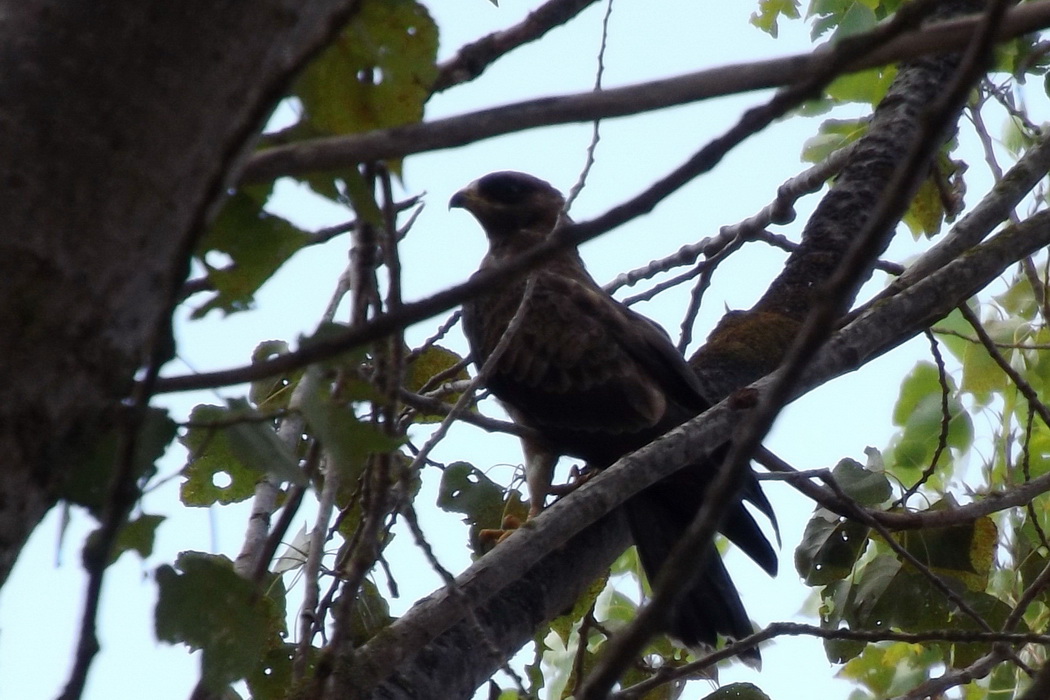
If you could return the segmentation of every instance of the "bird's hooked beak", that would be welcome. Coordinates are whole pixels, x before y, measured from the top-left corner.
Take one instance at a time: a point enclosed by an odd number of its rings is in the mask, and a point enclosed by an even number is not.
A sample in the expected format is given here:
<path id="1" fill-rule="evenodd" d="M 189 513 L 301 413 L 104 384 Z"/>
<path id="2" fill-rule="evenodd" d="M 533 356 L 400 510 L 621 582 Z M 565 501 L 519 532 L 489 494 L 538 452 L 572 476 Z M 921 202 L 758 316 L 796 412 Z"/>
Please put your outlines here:
<path id="1" fill-rule="evenodd" d="M 476 182 L 471 184 L 456 192 L 450 199 L 448 205 L 449 209 L 456 208 L 462 208 L 471 211 L 473 205 L 477 203 L 478 199 L 478 192 Z"/>

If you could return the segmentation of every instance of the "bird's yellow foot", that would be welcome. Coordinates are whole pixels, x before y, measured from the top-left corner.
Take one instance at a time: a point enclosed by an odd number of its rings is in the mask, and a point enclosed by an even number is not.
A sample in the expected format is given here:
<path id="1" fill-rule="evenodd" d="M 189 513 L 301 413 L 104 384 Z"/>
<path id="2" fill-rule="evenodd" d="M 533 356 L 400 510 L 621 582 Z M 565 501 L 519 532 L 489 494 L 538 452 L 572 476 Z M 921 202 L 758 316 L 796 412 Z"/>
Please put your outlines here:
<path id="1" fill-rule="evenodd" d="M 482 552 L 488 552 L 515 531 L 523 524 L 521 519 L 515 515 L 511 514 L 505 514 L 502 520 L 500 528 L 489 528 L 481 529 L 478 533 L 478 540 L 481 546 Z"/>

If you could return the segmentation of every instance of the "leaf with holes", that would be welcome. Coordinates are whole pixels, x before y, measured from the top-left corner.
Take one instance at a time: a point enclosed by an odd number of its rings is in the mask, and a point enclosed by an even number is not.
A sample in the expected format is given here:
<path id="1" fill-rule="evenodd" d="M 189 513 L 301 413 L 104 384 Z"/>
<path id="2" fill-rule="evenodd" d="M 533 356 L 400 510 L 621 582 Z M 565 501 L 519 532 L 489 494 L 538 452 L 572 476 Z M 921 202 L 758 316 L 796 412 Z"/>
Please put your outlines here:
<path id="1" fill-rule="evenodd" d="M 756 686 L 750 683 L 740 682 L 725 685 L 707 696 L 702 700 L 770 700 L 769 696 Z"/>
<path id="2" fill-rule="evenodd" d="M 438 43 L 437 28 L 426 9 L 414 0 L 364 0 L 344 28 L 321 54 L 310 63 L 294 87 L 294 93 L 300 100 L 306 120 L 316 132 L 335 135 L 396 126 L 420 120 L 437 70 L 435 61 Z"/>
<path id="3" fill-rule="evenodd" d="M 856 584 L 843 612 L 843 617 L 853 629 L 881 629 L 898 628 L 905 631 L 917 632 L 943 628 L 948 624 L 949 608 L 943 593 L 932 585 L 928 578 L 904 566 L 895 556 L 886 554 L 876 557 L 855 574 Z"/>
<path id="4" fill-rule="evenodd" d="M 262 662 L 267 651 L 279 645 L 284 628 L 282 606 L 269 596 L 259 596 L 253 583 L 235 573 L 231 562 L 224 557 L 194 552 L 184 552 L 176 559 L 175 567 L 161 566 L 156 573 L 159 597 L 155 612 L 155 627 L 158 640 L 173 643 L 182 642 L 194 650 L 201 650 L 202 682 L 210 689 L 217 690 L 229 683 L 245 677 Z"/>
<path id="5" fill-rule="evenodd" d="M 867 546 L 867 528 L 854 521 L 843 518 L 827 510 L 821 508 L 816 511 L 807 524 L 802 540 L 795 552 L 795 567 L 808 586 L 825 585 L 846 577 L 852 570 L 855 563 Z"/>
<path id="6" fill-rule="evenodd" d="M 202 239 L 195 254 L 208 271 L 208 279 L 215 291 L 210 298 L 193 311 L 192 318 L 201 318 L 214 309 L 222 310 L 226 315 L 251 308 L 255 292 L 296 252 L 309 242 L 310 236 L 289 221 L 265 210 L 270 189 L 261 187 L 246 187 L 239 190 L 226 200 L 218 215 Z M 229 257 L 229 263 L 221 266 L 212 262 L 215 252 Z"/>
<path id="7" fill-rule="evenodd" d="M 185 506 L 207 507 L 216 503 L 225 504 L 243 501 L 253 495 L 255 486 L 260 477 L 260 473 L 242 462 L 234 453 L 228 434 L 222 426 L 231 419 L 232 412 L 226 407 L 202 404 L 194 407 L 189 420 L 191 426 L 179 440 L 188 450 L 188 460 L 182 471 L 183 481 L 180 487 L 180 498 Z"/>

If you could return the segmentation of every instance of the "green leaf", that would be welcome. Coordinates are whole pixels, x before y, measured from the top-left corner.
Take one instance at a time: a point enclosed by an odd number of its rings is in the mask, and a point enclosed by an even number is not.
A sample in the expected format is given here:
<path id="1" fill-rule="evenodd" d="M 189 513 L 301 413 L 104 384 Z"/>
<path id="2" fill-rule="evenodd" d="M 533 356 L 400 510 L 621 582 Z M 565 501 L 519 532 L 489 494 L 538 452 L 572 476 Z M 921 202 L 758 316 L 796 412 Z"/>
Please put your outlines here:
<path id="1" fill-rule="evenodd" d="M 915 529 L 902 531 L 896 538 L 918 560 L 929 567 L 936 573 L 950 575 L 960 580 L 971 590 L 982 591 L 986 588 L 998 542 L 998 529 L 991 517 L 985 516 L 972 522 L 948 527 Z M 930 511 L 952 509 L 955 503 L 945 500 L 931 507 Z"/>
<path id="2" fill-rule="evenodd" d="M 831 29 L 836 30 L 832 39 L 840 39 L 845 36 L 872 28 L 879 15 L 874 11 L 878 6 L 879 2 L 872 3 L 865 0 L 861 1 L 853 0 L 811 0 L 808 16 L 815 18 L 811 32 L 811 37 L 815 40 Z"/>
<path id="3" fill-rule="evenodd" d="M 903 426 L 903 430 L 894 438 L 892 449 L 887 454 L 888 468 L 906 481 L 914 479 L 914 471 L 924 469 L 930 462 L 939 443 L 942 423 L 942 406 L 941 389 L 936 366 L 927 362 L 919 362 L 902 383 L 900 394 L 894 409 L 893 420 L 896 425 Z M 968 450 L 973 441 L 973 427 L 971 418 L 962 405 L 955 390 L 954 383 L 950 375 L 946 379 L 950 393 L 948 400 L 949 419 L 946 445 L 960 451 Z M 942 453 L 940 462 L 943 467 L 950 455 Z"/>
<path id="4" fill-rule="evenodd" d="M 159 640 L 171 643 L 183 643 L 195 650 L 202 650 L 202 683 L 216 691 L 231 682 L 246 677 L 262 662 L 267 651 L 278 644 L 279 635 L 283 630 L 282 612 L 271 598 L 257 595 L 254 585 L 234 572 L 230 561 L 224 557 L 184 551 L 177 559 L 175 567 L 163 566 L 155 572 L 160 594 L 155 613 L 155 629 Z"/>
<path id="5" fill-rule="evenodd" d="M 344 479 L 348 481 L 355 480 L 363 471 L 369 455 L 395 451 L 403 441 L 385 434 L 376 426 L 359 420 L 353 410 L 353 405 L 335 401 L 331 395 L 331 386 L 320 382 L 317 372 L 311 371 L 304 377 L 303 382 L 308 382 L 309 386 L 303 395 L 302 412 L 314 434 L 319 438 L 337 468 L 341 470 Z"/>
<path id="6" fill-rule="evenodd" d="M 438 494 L 437 505 L 445 511 L 459 513 L 468 516 L 466 520 L 481 527 L 494 528 L 499 527 L 503 511 L 503 489 L 474 466 L 465 462 L 456 462 L 451 464 L 443 471 Z"/>
<path id="7" fill-rule="evenodd" d="M 572 628 L 584 618 L 592 608 L 608 582 L 610 573 L 606 572 L 591 583 L 577 599 L 569 611 L 551 621 L 550 629 L 558 634 L 564 644 L 568 644 Z"/>
<path id="8" fill-rule="evenodd" d="M 860 524 L 840 517 L 819 507 L 807 524 L 802 540 L 795 552 L 795 567 L 808 586 L 825 585 L 848 576 L 856 562 L 867 546 L 867 528 Z"/>
<path id="9" fill-rule="evenodd" d="M 902 220 L 909 228 L 915 240 L 922 236 L 929 239 L 937 235 L 940 231 L 946 215 L 941 194 L 936 184 L 932 178 L 926 178 L 921 184 Z"/>
<path id="10" fill-rule="evenodd" d="M 195 254 L 208 270 L 208 279 L 217 290 L 208 300 L 193 311 L 192 318 L 201 318 L 213 309 L 219 309 L 228 314 L 249 309 L 253 301 L 255 292 L 296 252 L 309 242 L 310 236 L 287 220 L 264 210 L 269 194 L 269 189 L 257 187 L 245 187 L 233 194 L 225 203 L 218 216 L 201 241 Z M 220 268 L 209 264 L 209 253 L 218 252 L 230 256 L 231 264 Z"/>
<path id="11" fill-rule="evenodd" d="M 769 696 L 752 683 L 738 682 L 723 686 L 714 692 L 706 696 L 703 700 L 770 700 Z"/>
<path id="12" fill-rule="evenodd" d="M 479 554 L 485 551 L 485 543 L 478 538 L 481 529 L 497 529 L 501 527 L 505 512 L 510 512 L 523 521 L 523 508 L 518 491 L 510 491 L 505 496 L 504 489 L 471 464 L 464 462 L 454 462 L 443 471 L 437 501 L 437 506 L 446 511 L 464 514 L 464 521 L 470 525 L 470 540 L 473 551 Z"/>
<path id="13" fill-rule="evenodd" d="M 287 408 L 291 394 L 302 375 L 304 370 L 300 369 L 287 374 L 261 379 L 251 383 L 248 397 L 251 404 L 265 410 Z M 251 360 L 254 365 L 279 357 L 288 353 L 290 348 L 287 342 L 280 340 L 271 340 L 260 342 L 253 351 Z"/>
<path id="14" fill-rule="evenodd" d="M 827 94 L 834 99 L 841 102 L 854 102 L 875 105 L 879 103 L 885 96 L 897 73 L 895 66 L 885 68 L 876 68 L 843 75 L 835 79 L 826 89 Z"/>
<path id="15" fill-rule="evenodd" d="M 800 17 L 798 0 L 760 0 L 758 12 L 752 13 L 749 21 L 754 26 L 775 38 L 778 36 L 779 27 L 778 20 L 782 17 L 789 19 L 796 19 Z"/>
<path id="16" fill-rule="evenodd" d="M 834 152 L 854 142 L 866 133 L 869 126 L 869 121 L 866 117 L 861 119 L 828 119 L 823 121 L 818 128 L 818 133 L 805 142 L 801 155 L 802 161 L 816 163 L 823 162 Z"/>
<path id="17" fill-rule="evenodd" d="M 182 472 L 184 479 L 180 489 L 181 501 L 188 506 L 209 506 L 217 502 L 224 504 L 242 501 L 252 496 L 256 484 L 266 469 L 274 470 L 275 475 L 284 475 L 302 484 L 304 478 L 291 451 L 276 435 L 271 424 L 253 419 L 254 413 L 243 400 L 226 407 L 199 405 L 192 410 L 190 418 L 191 426 L 180 440 L 189 452 L 188 461 Z"/>
<path id="18" fill-rule="evenodd" d="M 266 422 L 247 420 L 242 422 L 235 422 L 225 428 L 231 454 L 247 467 L 266 473 L 282 481 L 302 486 L 306 484 L 306 478 L 298 466 L 298 459 L 281 439 L 271 425 Z M 228 402 L 233 415 L 250 415 L 252 410 L 245 400 L 237 399 Z"/>
<path id="19" fill-rule="evenodd" d="M 380 631 L 390 625 L 395 619 L 389 614 L 389 605 L 379 592 L 377 587 L 371 580 L 363 580 L 353 607 L 349 627 L 349 640 L 355 647 L 359 647 L 372 638 Z"/>
<path id="20" fill-rule="evenodd" d="M 973 344 L 965 338 L 973 336 L 973 330 L 957 307 L 951 311 L 948 315 L 936 323 L 933 329 L 939 342 L 948 348 L 957 359 L 962 360 L 966 351 Z"/>
<path id="21" fill-rule="evenodd" d="M 1014 156 L 1018 157 L 1030 148 L 1035 145 L 1035 140 L 1021 120 L 1013 116 L 1008 116 L 1003 123 L 1003 134 L 1001 140 L 1002 145 Z"/>
<path id="22" fill-rule="evenodd" d="M 911 690 L 928 677 L 931 667 L 941 659 L 937 650 L 918 644 L 909 644 L 901 642 L 868 644 L 862 654 L 848 662 L 838 675 L 861 684 L 877 698 L 884 698 L 898 695 Z"/>
<path id="23" fill-rule="evenodd" d="M 974 342 L 969 344 L 963 355 L 963 367 L 962 390 L 970 393 L 983 405 L 993 400 L 995 394 L 1002 394 L 1010 385 L 1010 380 L 981 343 Z M 983 325 L 993 341 L 999 343 L 1012 343 L 1029 328 L 1023 319 L 1012 317 L 1001 321 L 993 320 L 985 321 Z M 1008 348 L 1001 348 L 999 353 L 1010 361 L 1014 351 Z M 968 336 L 975 337 L 974 332 L 971 327 Z"/>
<path id="24" fill-rule="evenodd" d="M 852 459 L 846 458 L 841 460 L 832 471 L 832 477 L 847 495 L 862 505 L 871 506 L 879 505 L 889 499 L 892 494 L 892 486 L 884 472 L 871 470 Z"/>
<path id="25" fill-rule="evenodd" d="M 75 469 L 65 470 L 67 475 L 58 494 L 62 499 L 86 508 L 97 518 L 101 517 L 110 497 L 115 466 L 120 458 L 121 439 L 119 435 L 121 428 L 115 427 L 100 435 L 83 462 Z M 157 473 L 155 463 L 166 451 L 176 435 L 177 425 L 169 416 L 167 410 L 149 406 L 144 415 L 138 434 L 135 438 L 130 475 L 140 487 Z"/>
<path id="26" fill-rule="evenodd" d="M 291 697 L 289 692 L 292 686 L 292 666 L 294 656 L 297 652 L 297 644 L 283 644 L 268 650 L 246 679 L 252 700 L 286 700 Z M 310 647 L 307 656 L 307 677 L 312 677 L 319 653 L 316 648 Z"/>
<path id="27" fill-rule="evenodd" d="M 417 356 L 408 366 L 405 380 L 406 388 L 410 391 L 417 393 L 434 377 L 447 371 L 461 362 L 463 358 L 456 353 L 438 345 L 432 345 Z M 423 423 L 441 422 L 443 415 L 419 413 L 414 416 L 414 422 Z M 470 378 L 467 370 L 464 366 L 452 376 L 445 378 L 442 382 L 464 381 Z M 445 402 L 454 404 L 462 394 L 458 392 L 441 397 Z M 438 387 L 429 387 L 433 389 Z"/>
<path id="28" fill-rule="evenodd" d="M 949 608 L 943 593 L 932 585 L 927 577 L 915 572 L 901 563 L 896 556 L 887 554 L 878 556 L 867 564 L 855 576 L 856 584 L 844 606 L 843 617 L 854 629 L 886 629 L 893 628 L 916 632 L 943 628 L 948 625 Z"/>
<path id="29" fill-rule="evenodd" d="M 165 520 L 165 516 L 142 514 L 122 527 L 115 542 L 115 546 L 111 556 L 111 563 L 117 559 L 123 553 L 127 551 L 136 551 L 143 560 L 152 555 L 157 527 Z"/>
<path id="30" fill-rule="evenodd" d="M 437 74 L 436 61 L 438 41 L 437 27 L 423 6 L 412 0 L 364 0 L 341 33 L 305 70 L 293 90 L 302 105 L 305 120 L 319 133 L 342 134 L 402 125 L 420 120 L 433 81 Z"/>
<path id="31" fill-rule="evenodd" d="M 993 629 L 1002 629 L 1013 608 L 1003 601 L 982 591 L 968 591 L 963 594 L 964 601 Z M 952 645 L 949 663 L 954 668 L 960 669 L 970 666 L 990 651 L 990 645 L 986 643 L 973 643 L 967 644 L 960 643 Z M 952 614 L 951 624 L 953 629 L 963 632 L 977 632 L 985 629 L 968 614 L 956 609 Z M 1018 632 L 1025 632 L 1029 631 L 1022 621 Z"/>

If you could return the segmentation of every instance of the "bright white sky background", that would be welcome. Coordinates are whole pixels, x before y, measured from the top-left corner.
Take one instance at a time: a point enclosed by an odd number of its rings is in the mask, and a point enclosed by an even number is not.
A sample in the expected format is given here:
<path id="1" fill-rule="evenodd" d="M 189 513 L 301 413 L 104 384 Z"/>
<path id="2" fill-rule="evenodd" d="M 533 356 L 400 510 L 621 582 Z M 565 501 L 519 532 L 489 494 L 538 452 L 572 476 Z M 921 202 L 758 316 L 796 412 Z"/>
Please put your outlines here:
<path id="1" fill-rule="evenodd" d="M 198 677 L 197 658 L 154 640 L 152 614 L 157 591 L 151 573 L 186 548 L 236 556 L 244 530 L 248 506 L 189 511 L 176 503 L 184 452 L 175 449 L 160 465 L 169 482 L 145 498 L 144 511 L 169 516 L 159 529 L 154 555 L 146 563 L 127 553 L 107 572 L 99 634 L 102 648 L 90 675 L 86 700 L 132 697 L 185 700 Z M 480 229 L 465 212 L 445 209 L 450 194 L 478 176 L 497 169 L 524 169 L 567 191 L 576 180 L 592 133 L 590 124 L 542 129 L 406 159 L 403 185 L 407 194 L 426 192 L 426 208 L 402 248 L 404 296 L 409 301 L 463 280 L 476 268 L 486 246 Z M 651 214 L 582 247 L 583 258 L 600 283 L 754 214 L 774 197 L 777 186 L 807 166 L 798 159 L 804 140 L 815 133 L 818 119 L 780 122 L 731 153 L 715 171 L 695 181 Z M 65 683 L 77 639 L 85 579 L 79 561 L 82 538 L 96 526 L 88 514 L 74 510 L 63 540 L 59 508 L 36 531 L 0 596 L 0 699 L 54 698 Z M 604 84 L 613 87 L 730 63 L 808 51 L 808 26 L 785 24 L 777 41 L 747 24 L 756 2 L 614 0 Z M 299 254 L 257 295 L 257 310 L 223 319 L 214 313 L 202 322 L 178 322 L 180 363 L 171 363 L 167 375 L 244 365 L 258 341 L 277 338 L 291 341 L 314 328 L 346 263 L 346 237 Z M 865 446 L 884 447 L 893 432 L 888 420 L 900 380 L 926 347 L 915 342 L 798 401 L 783 414 L 767 444 L 799 469 L 826 467 L 847 456 L 863 461 Z M 753 93 L 603 123 L 595 168 L 572 213 L 577 220 L 589 219 L 647 187 L 769 95 Z M 571 24 L 503 59 L 475 82 L 436 96 L 427 107 L 428 119 L 531 98 L 592 89 L 605 4 L 597 3 Z M 736 551 L 729 556 L 730 567 L 751 617 L 760 624 L 797 618 L 809 590 L 797 582 L 792 556 L 813 506 L 781 484 L 766 484 L 783 532 L 780 577 L 772 580 Z M 764 670 L 759 675 L 737 664 L 722 672 L 722 682 L 740 679 L 754 681 L 775 700 L 847 697 L 850 685 L 836 680 L 819 641 L 785 639 L 763 648 Z M 707 295 L 694 335 L 701 341 L 726 308 L 749 308 L 776 274 L 784 256 L 756 243 L 721 266 Z M 441 30 L 441 56 L 447 59 L 461 44 L 518 22 L 536 2 L 505 0 L 498 8 L 483 0 L 429 3 Z M 441 462 L 467 458 L 482 469 L 521 462 L 517 441 L 460 425 L 433 456 Z M 395 615 L 439 584 L 404 533 L 387 553 L 402 593 Z M 289 184 L 280 186 L 273 208 L 309 229 L 340 223 L 353 216 Z M 425 530 L 445 567 L 457 572 L 468 564 L 465 529 L 456 517 L 434 509 L 423 513 Z M 634 308 L 658 320 L 676 337 L 689 290 L 687 285 Z M 159 397 L 181 421 L 195 403 L 215 403 L 244 391 L 233 387 L 219 392 Z M 979 151 L 968 150 L 970 183 L 969 205 L 987 188 Z M 798 222 L 778 230 L 796 239 L 816 197 L 800 202 Z M 900 261 L 917 249 L 906 232 L 889 257 Z M 419 344 L 437 325 L 434 321 L 410 328 L 409 343 Z M 434 502 L 437 478 L 430 473 L 418 503 Z M 683 697 L 700 699 L 714 687 L 694 682 Z M 312 523 L 313 512 L 304 508 L 289 533 Z M 445 343 L 463 353 L 466 345 L 457 333 Z M 505 482 L 510 468 L 495 468 L 492 477 Z"/>

